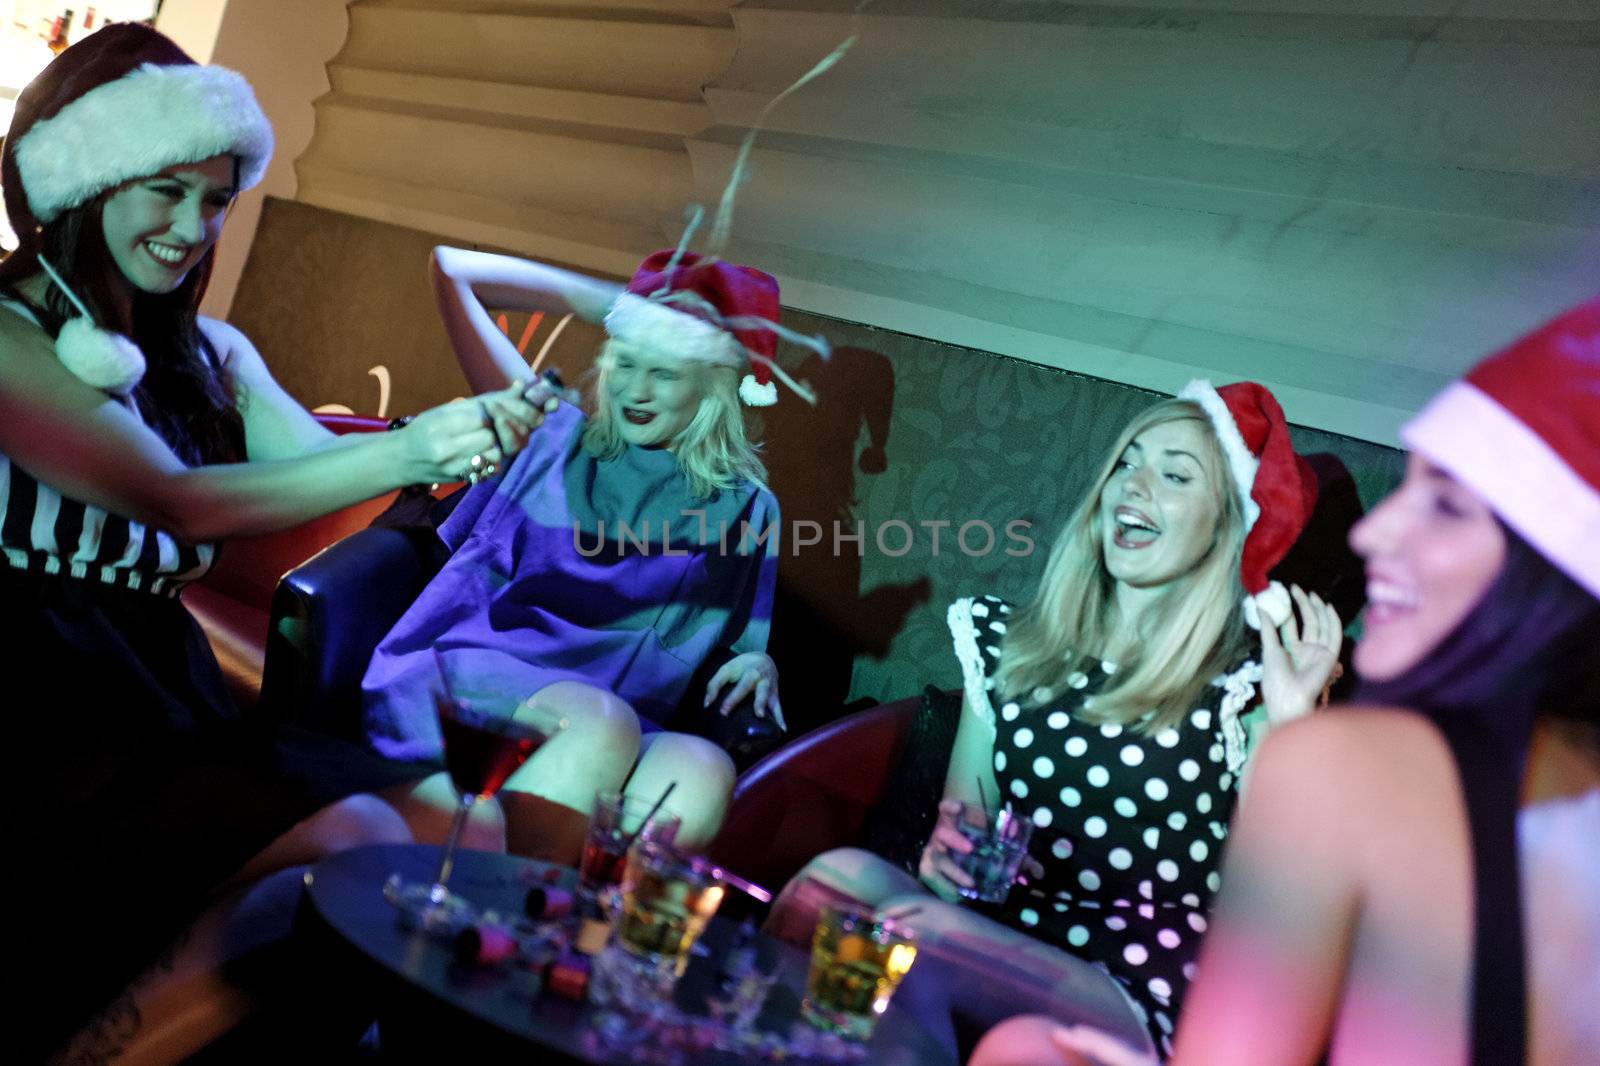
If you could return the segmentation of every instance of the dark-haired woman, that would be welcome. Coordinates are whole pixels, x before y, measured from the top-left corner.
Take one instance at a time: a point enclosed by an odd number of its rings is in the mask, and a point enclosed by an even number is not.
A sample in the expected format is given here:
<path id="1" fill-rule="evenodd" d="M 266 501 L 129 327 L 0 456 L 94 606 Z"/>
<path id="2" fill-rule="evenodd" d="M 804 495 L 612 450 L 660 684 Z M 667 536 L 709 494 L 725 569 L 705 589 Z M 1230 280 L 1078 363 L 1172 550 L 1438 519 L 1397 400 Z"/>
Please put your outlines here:
<path id="1" fill-rule="evenodd" d="M 1600 308 L 1597 298 L 1485 361 L 1446 390 L 1401 432 L 1412 451 L 1403 484 L 1354 529 L 1350 542 L 1366 561 L 1369 608 L 1355 658 L 1362 705 L 1291 724 L 1266 741 L 1234 831 L 1217 912 L 1191 991 L 1173 1062 L 1261 1064 L 1398 1062 L 1414 1066 L 1533 1063 L 1544 1066 L 1600 1061 L 1600 671 Z M 1020 1019 L 989 1037 L 977 1058 L 985 1065 L 1093 1060 L 1119 1066 L 1141 1060 L 1098 1033 Z"/>
<path id="2" fill-rule="evenodd" d="M 352 843 L 434 833 L 436 814 L 408 769 L 299 734 L 270 735 L 238 721 L 209 648 L 176 596 L 210 567 L 218 539 L 280 529 L 400 486 L 488 474 L 520 448 L 541 415 L 514 391 L 429 410 L 399 432 L 336 441 L 284 393 L 239 331 L 196 314 L 222 223 L 236 192 L 259 181 L 271 150 L 271 130 L 243 78 L 196 64 L 166 37 L 138 24 L 105 28 L 64 52 L 21 93 L 3 153 L 5 206 L 22 244 L 0 266 L 0 645 L 8 682 L 12 762 L 21 765 L 27 836 L 16 851 L 38 910 L 26 918 L 19 969 L 39 995 L 21 1031 L 30 1062 L 120 986 L 208 902 L 218 908 L 164 973 L 145 982 L 85 1047 L 113 1032 L 117 1048 L 145 1036 L 163 1014 L 193 1006 L 195 982 L 226 952 L 215 933 L 236 889 L 258 875 Z M 179 1057 L 182 1042 L 165 1045 L 162 1057 Z"/>

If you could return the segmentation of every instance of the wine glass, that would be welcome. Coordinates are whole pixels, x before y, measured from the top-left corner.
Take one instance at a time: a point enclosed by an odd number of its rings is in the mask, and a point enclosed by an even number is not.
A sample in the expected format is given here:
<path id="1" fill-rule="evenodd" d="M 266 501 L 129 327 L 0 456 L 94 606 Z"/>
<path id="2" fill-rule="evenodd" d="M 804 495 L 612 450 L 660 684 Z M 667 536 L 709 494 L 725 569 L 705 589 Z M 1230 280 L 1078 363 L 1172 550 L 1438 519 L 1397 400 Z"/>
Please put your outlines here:
<path id="1" fill-rule="evenodd" d="M 442 735 L 446 769 L 461 796 L 443 849 L 439 869 L 431 884 L 405 881 L 396 872 L 383 887 L 387 899 L 423 928 L 454 928 L 473 921 L 477 915 L 472 905 L 447 887 L 462 830 L 473 807 L 495 794 L 504 782 L 533 754 L 569 723 L 548 709 L 523 701 L 509 713 L 493 710 L 496 698 L 463 697 L 451 693 L 435 692 L 435 706 Z"/>

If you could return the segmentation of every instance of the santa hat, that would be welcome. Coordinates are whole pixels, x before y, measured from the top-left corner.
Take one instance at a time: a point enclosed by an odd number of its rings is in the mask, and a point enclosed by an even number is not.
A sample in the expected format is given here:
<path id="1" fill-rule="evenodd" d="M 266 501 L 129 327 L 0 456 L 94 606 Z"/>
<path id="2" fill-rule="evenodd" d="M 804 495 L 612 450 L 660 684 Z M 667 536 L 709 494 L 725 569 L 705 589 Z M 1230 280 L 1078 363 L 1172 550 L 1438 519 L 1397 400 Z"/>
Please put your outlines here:
<path id="1" fill-rule="evenodd" d="M 1480 496 L 1502 520 L 1559 569 L 1600 599 L 1600 299 L 1597 295 L 1477 364 L 1463 379 L 1448 386 L 1401 430 L 1402 441 Z"/>
<path id="2" fill-rule="evenodd" d="M 779 326 L 779 289 L 775 278 L 757 269 L 671 249 L 654 252 L 643 261 L 604 318 L 605 329 L 612 338 L 672 358 L 749 369 L 738 388 L 741 399 L 750 406 L 769 406 L 777 402 L 775 373 L 804 397 L 808 393 L 785 376 L 774 361 L 778 335 L 791 336 Z"/>
<path id="3" fill-rule="evenodd" d="M 1246 530 L 1239 575 L 1246 594 L 1244 616 L 1252 628 L 1260 628 L 1259 609 L 1274 626 L 1289 618 L 1290 596 L 1280 583 L 1270 581 L 1268 575 L 1289 551 L 1313 512 L 1319 487 L 1313 468 L 1294 451 L 1283 412 L 1269 389 L 1249 381 L 1215 388 L 1203 379 L 1189 382 L 1177 395 L 1198 405 L 1213 428 L 1227 463 Z"/>
<path id="4" fill-rule="evenodd" d="M 274 147 L 272 131 L 247 82 L 234 71 L 200 65 L 163 34 L 139 23 L 110 24 L 62 52 L 19 94 L 0 164 L 6 211 L 20 242 L 17 254 L 40 256 L 42 226 L 110 189 L 177 164 L 195 163 L 224 153 L 237 156 L 240 190 L 258 184 Z M 131 390 L 143 373 L 143 357 L 129 341 L 75 320 L 58 337 L 57 350 L 66 366 L 92 384 L 121 394 Z M 50 266 L 46 270 L 86 318 L 85 308 Z"/>

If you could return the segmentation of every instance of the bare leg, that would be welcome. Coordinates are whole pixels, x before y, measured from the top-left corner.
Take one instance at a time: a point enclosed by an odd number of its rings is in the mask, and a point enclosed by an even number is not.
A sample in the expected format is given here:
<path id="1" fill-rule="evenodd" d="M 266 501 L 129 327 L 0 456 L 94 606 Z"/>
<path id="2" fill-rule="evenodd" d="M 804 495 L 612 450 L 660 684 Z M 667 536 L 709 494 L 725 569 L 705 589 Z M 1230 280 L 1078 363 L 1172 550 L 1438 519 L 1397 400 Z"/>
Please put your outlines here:
<path id="1" fill-rule="evenodd" d="M 227 884 L 220 895 L 171 946 L 167 952 L 58 1052 L 55 1061 L 75 1066 L 115 1062 L 122 1064 L 179 1062 L 237 1024 L 255 1009 L 255 995 L 238 985 L 224 968 L 230 963 L 286 935 L 302 888 L 299 871 L 284 868 L 309 863 L 344 848 L 373 843 L 407 843 L 413 839 L 404 821 L 394 809 L 373 795 L 355 795 L 326 807 L 294 826 L 253 858 Z"/>
<path id="2" fill-rule="evenodd" d="M 989 1031 L 978 1044 L 966 1066 L 1091 1066 L 1082 1056 L 1059 1049 L 1050 1039 L 1050 1032 L 1060 1026 L 1060 1022 L 1042 1015 L 1023 1015 L 1006 1020 Z"/>
<path id="3" fill-rule="evenodd" d="M 447 774 L 437 773 L 417 782 L 383 790 L 375 794 L 404 820 L 413 838 L 420 843 L 443 844 L 461 798 Z M 461 847 L 480 851 L 503 852 L 506 848 L 506 824 L 500 805 L 493 801 L 483 801 L 476 806 L 463 829 Z"/>
<path id="4" fill-rule="evenodd" d="M 821 908 L 831 902 L 854 901 L 876 906 L 893 896 L 919 892 L 918 882 L 911 875 L 876 855 L 859 848 L 841 848 L 825 852 L 812 860 L 784 886 L 773 906 L 764 929 L 768 934 L 801 946 L 808 945 Z"/>
<path id="5" fill-rule="evenodd" d="M 735 765 L 725 751 L 705 739 L 681 733 L 658 732 L 643 736 L 641 744 L 643 752 L 625 788 L 627 794 L 653 804 L 673 782 L 677 784 L 665 806 L 682 819 L 677 838 L 678 843 L 690 849 L 698 849 L 709 843 L 721 825 L 736 777 Z"/>

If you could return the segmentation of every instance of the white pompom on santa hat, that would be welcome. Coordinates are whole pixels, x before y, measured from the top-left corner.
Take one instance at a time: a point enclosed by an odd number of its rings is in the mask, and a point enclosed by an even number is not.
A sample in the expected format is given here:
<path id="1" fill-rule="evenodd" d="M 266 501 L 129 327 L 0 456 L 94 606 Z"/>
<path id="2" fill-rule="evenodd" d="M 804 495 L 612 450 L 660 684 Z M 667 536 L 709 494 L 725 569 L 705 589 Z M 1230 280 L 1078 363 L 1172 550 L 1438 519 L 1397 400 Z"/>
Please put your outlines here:
<path id="1" fill-rule="evenodd" d="M 1270 570 L 1284 558 L 1311 516 L 1317 500 L 1318 484 L 1314 470 L 1293 449 L 1286 419 L 1272 392 L 1253 382 L 1241 382 L 1215 388 L 1207 381 L 1199 379 L 1189 382 L 1177 395 L 1200 406 L 1213 428 L 1226 458 L 1247 533 L 1239 571 L 1245 592 L 1244 613 L 1248 625 L 1259 630 L 1263 613 L 1275 628 L 1289 618 L 1291 607 L 1288 592 L 1282 585 L 1269 579 Z"/>

